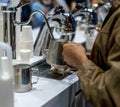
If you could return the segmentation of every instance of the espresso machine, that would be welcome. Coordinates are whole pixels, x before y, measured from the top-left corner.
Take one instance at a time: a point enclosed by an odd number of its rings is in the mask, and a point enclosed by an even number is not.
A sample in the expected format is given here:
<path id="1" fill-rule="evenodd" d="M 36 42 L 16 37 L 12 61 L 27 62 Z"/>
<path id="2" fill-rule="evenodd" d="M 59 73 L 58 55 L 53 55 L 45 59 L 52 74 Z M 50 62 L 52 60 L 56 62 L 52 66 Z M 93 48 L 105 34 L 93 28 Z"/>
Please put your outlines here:
<path id="1" fill-rule="evenodd" d="M 44 16 L 46 15 L 42 12 L 37 12 L 37 11 L 33 13 L 31 13 L 31 15 L 30 20 L 26 23 L 22 23 L 20 19 L 18 19 L 17 14 L 17 13 L 19 9 L 20 8 L 25 5 L 32 2 L 31 0 L 21 0 L 19 3 L 19 0 L 10 0 L 10 4 L 2 7 L 1 10 L 3 14 L 3 29 L 4 27 L 3 32 L 4 38 L 3 36 L 3 41 L 9 44 L 12 48 L 12 58 L 15 59 L 16 59 L 16 53 L 17 49 L 16 51 L 17 40 L 16 42 L 17 38 L 16 35 L 20 33 L 21 26 L 23 25 L 27 25 L 31 19 L 34 14 L 39 13 L 43 15 Z M 19 32 L 17 32 L 18 30 L 19 28 Z M 47 25 L 49 26 L 48 23 Z M 50 34 L 51 36 L 51 31 Z M 46 18 L 45 16 L 44 18 Z"/>
<path id="2" fill-rule="evenodd" d="M 74 38 L 74 34 L 76 29 L 76 23 L 75 19 L 76 15 L 81 14 L 81 12 L 77 13 L 65 12 L 61 6 L 59 6 L 55 7 L 52 11 L 54 12 L 51 14 L 45 15 L 43 11 L 39 10 L 32 12 L 27 22 L 18 22 L 16 18 L 16 15 L 17 9 L 31 2 L 29 1 L 31 0 L 22 0 L 15 6 L 10 6 L 4 7 L 2 8 L 4 20 L 4 24 L 3 24 L 5 29 L 4 32 L 4 41 L 10 44 L 12 48 L 12 53 L 13 59 L 16 59 L 16 26 L 26 25 L 29 24 L 34 14 L 41 14 L 43 17 L 45 21 L 37 36 L 37 38 L 34 45 L 34 55 L 37 56 L 45 56 L 45 59 L 48 64 L 57 66 L 58 65 L 62 66 L 66 65 L 64 61 L 63 60 L 61 53 L 62 52 L 62 48 L 61 44 L 72 40 Z M 84 9 L 84 11 L 82 11 L 82 15 L 85 11 L 89 13 L 91 13 Z M 81 11 L 83 8 L 82 6 L 82 9 L 80 8 Z M 76 10 L 79 11 L 79 10 L 80 9 Z"/>
<path id="3" fill-rule="evenodd" d="M 67 41 L 71 41 L 71 40 L 74 36 L 75 31 L 76 27 L 76 23 L 73 16 L 72 17 L 72 13 L 67 13 L 64 11 L 62 6 L 58 6 L 56 7 L 50 11 L 46 17 L 47 17 L 48 22 L 50 26 L 51 33 L 54 35 L 54 39 L 63 39 Z M 47 23 L 43 23 L 43 24 L 37 36 L 37 38 L 34 45 L 34 54 L 37 55 L 42 55 L 42 51 L 46 49 L 48 49 L 50 40 L 50 38 L 46 24 Z M 51 13 L 52 10 L 52 15 Z"/>
<path id="4" fill-rule="evenodd" d="M 63 59 L 62 54 L 62 44 L 72 40 L 74 37 L 74 35 L 76 27 L 76 23 L 73 16 L 72 17 L 72 13 L 69 13 L 65 12 L 62 6 L 57 6 L 52 10 L 52 14 L 48 14 L 47 19 L 50 26 L 51 33 L 52 33 L 54 37 L 52 38 L 51 38 L 47 28 L 46 23 L 44 23 L 38 34 L 37 38 L 34 45 L 34 54 L 37 55 L 42 55 L 45 59 L 47 64 L 49 64 L 52 71 L 54 71 L 54 69 L 61 72 L 58 72 L 63 74 L 66 68 L 68 71 L 66 64 Z M 61 71 L 60 69 L 62 69 L 62 73 Z"/>
<path id="5" fill-rule="evenodd" d="M 34 69 L 34 67 L 35 67 L 35 68 L 34 72 L 36 69 L 36 65 L 38 65 L 43 62 L 43 58 L 40 56 L 36 56 L 35 59 L 34 58 L 33 56 L 33 58 L 34 60 L 32 60 L 29 62 L 24 62 L 17 59 L 16 58 L 16 31 L 17 26 L 20 26 L 29 24 L 32 19 L 33 15 L 36 14 L 40 14 L 44 17 L 46 25 L 48 29 L 49 33 L 49 37 L 53 40 L 54 40 L 54 37 L 52 33 L 51 34 L 51 30 L 45 14 L 43 11 L 39 10 L 37 10 L 31 13 L 30 17 L 27 22 L 24 22 L 18 21 L 16 17 L 17 9 L 31 2 L 28 0 L 21 0 L 20 3 L 17 4 L 17 6 L 9 5 L 11 6 L 4 6 L 2 7 L 3 17 L 4 33 L 3 31 L 4 35 L 4 42 L 8 43 L 11 46 L 12 50 L 12 55 L 13 63 L 12 63 L 14 68 L 15 80 L 15 91 L 18 92 L 23 92 L 31 90 L 31 75 L 30 75 L 32 71 L 29 69 Z M 22 76 L 26 77 L 25 79 L 24 77 L 24 82 Z M 38 75 L 39 77 L 39 74 Z"/>

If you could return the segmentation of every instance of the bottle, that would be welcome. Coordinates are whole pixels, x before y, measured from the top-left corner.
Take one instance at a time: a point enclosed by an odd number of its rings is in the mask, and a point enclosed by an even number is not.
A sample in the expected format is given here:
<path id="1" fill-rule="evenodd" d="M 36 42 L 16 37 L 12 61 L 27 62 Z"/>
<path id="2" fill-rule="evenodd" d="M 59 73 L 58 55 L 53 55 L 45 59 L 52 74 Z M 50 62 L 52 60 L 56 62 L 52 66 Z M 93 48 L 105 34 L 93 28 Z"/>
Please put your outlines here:
<path id="1" fill-rule="evenodd" d="M 14 81 L 13 77 L 13 73 L 12 62 L 12 54 L 11 47 L 7 44 L 0 42 L 0 107 L 14 107 L 14 88 L 13 79 Z"/>

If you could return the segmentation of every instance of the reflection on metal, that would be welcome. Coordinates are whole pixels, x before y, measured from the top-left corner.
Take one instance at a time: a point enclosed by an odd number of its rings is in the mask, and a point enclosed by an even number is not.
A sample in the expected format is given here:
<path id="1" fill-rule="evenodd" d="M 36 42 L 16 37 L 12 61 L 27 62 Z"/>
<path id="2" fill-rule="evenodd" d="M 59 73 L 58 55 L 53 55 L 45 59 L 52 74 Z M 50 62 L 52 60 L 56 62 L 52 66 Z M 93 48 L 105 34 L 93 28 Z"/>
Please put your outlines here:
<path id="1" fill-rule="evenodd" d="M 4 38 L 4 42 L 8 43 L 12 48 L 12 58 L 15 59 L 16 59 L 16 27 L 14 23 L 16 20 L 16 16 L 17 8 L 22 7 L 24 5 L 25 5 L 31 1 L 29 0 L 21 0 L 19 4 L 18 5 L 18 6 L 11 7 L 11 5 L 9 6 L 3 6 L 1 10 L 2 10 L 3 14 L 3 24 L 4 30 L 3 28 L 4 32 L 3 30 Z M 12 5 L 14 5 L 13 3 Z"/>
<path id="2" fill-rule="evenodd" d="M 29 24 L 32 19 L 32 16 L 37 13 L 38 13 L 42 14 L 44 18 L 48 28 L 50 35 L 51 39 L 54 39 L 54 37 L 52 33 L 51 32 L 49 24 L 45 15 L 43 11 L 39 10 L 35 10 L 37 11 L 32 12 L 30 16 L 30 17 L 27 22 L 20 22 L 20 23 L 16 21 L 15 20 L 15 24 L 22 25 L 24 25 Z"/>
<path id="3" fill-rule="evenodd" d="M 21 0 L 17 6 L 17 8 L 21 7 L 31 2 L 29 1 L 31 0 Z"/>
<path id="4" fill-rule="evenodd" d="M 16 15 L 17 9 L 16 7 L 12 7 L 4 6 L 3 8 L 2 6 L 3 17 L 4 21 L 3 19 L 4 32 L 3 30 L 4 36 L 4 42 L 9 43 L 7 44 L 11 45 L 12 49 L 12 53 L 13 59 L 16 59 L 16 25 L 24 25 L 28 24 L 31 20 L 33 15 L 37 13 L 38 13 L 42 14 L 44 18 L 49 31 L 50 36 L 53 40 L 54 38 L 51 32 L 49 24 L 43 11 L 39 10 L 37 10 L 32 13 L 31 14 L 29 20 L 26 22 L 17 22 L 16 19 Z"/>
<path id="5" fill-rule="evenodd" d="M 59 34 L 61 35 L 62 39 L 65 39 L 67 36 L 67 39 L 75 33 L 76 26 L 76 22 L 75 22 L 74 18 L 71 13 L 66 13 L 61 9 L 61 7 L 56 8 L 59 10 L 61 10 L 63 11 L 59 11 L 59 12 L 54 9 L 54 12 L 57 12 L 57 15 L 56 13 L 51 16 L 50 17 L 49 15 L 47 19 L 50 25 L 52 33 L 54 32 L 52 31 L 54 31 Z M 34 50 L 34 54 L 37 55 L 41 55 L 42 51 L 42 49 L 47 48 L 48 48 L 49 43 L 50 39 L 49 37 L 48 30 L 46 28 L 46 24 L 44 23 L 41 28 L 37 37 L 36 42 L 35 40 Z M 54 39 L 55 37 L 57 35 L 54 35 Z"/>
<path id="6" fill-rule="evenodd" d="M 11 8 L 13 7 L 9 8 L 6 6 L 4 7 L 2 7 L 3 17 L 3 24 L 4 30 L 3 28 L 4 32 L 3 30 L 4 38 L 4 42 L 9 43 L 7 44 L 11 45 L 12 49 L 12 56 L 14 60 L 16 57 L 16 29 L 14 23 L 14 22 L 16 19 L 16 13 L 17 9 L 14 7 L 15 8 Z"/>

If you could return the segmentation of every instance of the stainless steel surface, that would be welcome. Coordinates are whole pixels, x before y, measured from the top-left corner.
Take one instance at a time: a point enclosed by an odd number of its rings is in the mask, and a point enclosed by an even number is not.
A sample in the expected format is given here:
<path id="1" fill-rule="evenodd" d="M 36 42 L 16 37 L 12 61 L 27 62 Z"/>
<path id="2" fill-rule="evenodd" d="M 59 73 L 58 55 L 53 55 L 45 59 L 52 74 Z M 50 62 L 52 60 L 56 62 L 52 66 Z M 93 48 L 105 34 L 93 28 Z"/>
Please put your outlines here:
<path id="1" fill-rule="evenodd" d="M 32 18 L 34 14 L 38 14 L 39 13 L 40 15 L 41 13 L 44 18 L 48 28 L 50 35 L 51 39 L 54 39 L 54 37 L 51 31 L 50 26 L 47 20 L 46 16 L 44 12 L 40 10 L 35 10 L 37 11 L 32 12 L 30 16 L 30 17 L 27 22 L 19 22 L 15 21 L 15 24 L 22 25 L 24 25 L 29 24 L 32 19 Z"/>
<path id="2" fill-rule="evenodd" d="M 74 34 L 76 28 L 76 24 L 74 18 L 73 18 L 71 13 L 67 13 L 63 12 L 65 13 L 60 12 L 56 14 L 54 14 L 53 10 L 56 11 L 54 10 L 56 9 L 52 9 L 52 14 L 50 15 L 49 13 L 47 14 L 51 16 L 46 16 L 52 30 L 51 29 L 51 33 L 53 33 L 55 39 L 56 35 L 55 36 L 54 31 L 60 35 L 60 39 L 62 36 L 62 40 L 64 38 L 65 40 L 67 36 L 67 40 L 69 38 L 73 38 L 71 37 L 75 35 Z M 44 23 L 41 28 L 39 32 L 36 40 L 34 46 L 34 54 L 37 55 L 41 55 L 42 51 L 42 49 L 46 48 L 47 47 L 48 49 L 50 38 L 47 36 L 49 36 L 48 34 L 48 30 L 46 28 L 46 24 Z M 70 41 L 72 40 L 70 39 L 69 39 Z"/>
<path id="3" fill-rule="evenodd" d="M 50 26 L 47 20 L 46 16 L 43 11 L 39 10 L 35 10 L 37 11 L 32 12 L 27 22 L 17 22 L 16 20 L 14 24 L 17 25 L 24 25 L 29 24 L 32 19 L 32 17 L 34 14 L 38 14 L 38 13 L 43 15 L 44 18 L 46 23 L 45 22 L 46 26 L 45 24 L 45 29 L 48 29 L 44 31 L 49 31 L 49 33 L 47 32 L 49 34 L 47 34 L 49 38 L 54 39 L 54 37 L 51 30 Z M 39 38 L 38 36 L 37 41 L 37 43 L 34 44 L 38 46 L 37 47 L 41 47 L 40 48 L 40 50 L 37 48 L 36 47 L 35 45 L 34 47 L 34 55 L 39 56 L 40 54 L 41 48 L 42 50 L 42 46 L 41 43 L 42 45 L 45 38 L 44 33 L 47 33 L 43 31 L 41 37 Z M 38 41 L 39 41 L 40 42 L 38 42 Z"/>
<path id="4" fill-rule="evenodd" d="M 90 4 L 89 0 L 87 0 L 87 2 L 85 3 L 87 3 L 85 7 L 83 4 L 78 3 L 75 8 L 72 12 L 74 18 L 76 19 L 76 18 L 81 16 L 82 19 L 78 20 L 81 22 L 86 23 L 90 24 L 88 23 L 92 23 L 94 17 L 93 14 L 95 15 L 96 11 L 95 13 L 94 9 L 90 8 L 92 7 L 87 5 Z"/>
<path id="5" fill-rule="evenodd" d="M 15 1 L 13 4 L 13 1 L 10 1 L 10 4 L 8 6 L 4 6 L 2 7 L 3 17 L 3 25 L 4 29 L 3 33 L 4 37 L 4 42 L 8 43 L 12 48 L 12 58 L 15 59 L 16 59 L 16 28 L 15 24 L 14 24 L 16 20 L 16 16 L 17 8 L 21 7 L 21 6 L 25 5 L 31 1 L 29 0 L 21 0 L 19 4 L 18 2 L 18 6 L 13 6 L 15 5 Z"/>
<path id="6" fill-rule="evenodd" d="M 17 6 L 17 8 L 21 7 L 29 3 L 30 3 L 31 0 L 20 0 L 20 1 Z"/>
<path id="7" fill-rule="evenodd" d="M 50 65 L 45 62 L 47 61 L 45 61 L 41 63 L 37 65 L 36 64 L 36 68 L 40 69 L 39 70 L 39 77 L 43 77 L 57 80 L 61 80 L 65 78 L 69 75 L 71 75 L 70 71 L 69 73 L 67 72 L 63 74 L 57 73 L 58 72 L 54 72 L 51 70 L 51 66 Z M 36 76 L 38 75 L 34 72 L 33 75 Z"/>
<path id="8" fill-rule="evenodd" d="M 3 29 L 4 27 L 3 32 L 4 38 L 4 42 L 8 43 L 12 48 L 12 56 L 14 60 L 16 57 L 16 29 L 14 23 L 16 16 L 16 11 L 17 11 L 15 7 L 12 7 L 10 8 L 6 6 L 4 6 L 3 8 L 2 6 L 3 18 Z"/>
<path id="9" fill-rule="evenodd" d="M 46 58 L 46 62 L 51 65 L 54 65 L 52 64 L 57 65 L 65 65 L 65 63 L 63 59 L 62 54 L 63 46 L 62 46 L 66 41 L 64 39 L 52 40 L 51 38 L 50 42 L 47 55 Z"/>
<path id="10" fill-rule="evenodd" d="M 35 2 L 36 0 L 20 0 L 20 1 L 17 6 L 17 8 L 18 8 L 30 3 L 31 2 Z M 42 3 L 42 1 L 41 0 L 37 0 L 38 1 Z"/>
<path id="11" fill-rule="evenodd" d="M 42 26 L 39 31 L 36 39 L 34 45 L 34 55 L 38 56 L 41 55 L 42 55 L 42 50 L 46 48 L 48 49 L 49 44 L 48 46 L 50 38 L 49 33 L 47 27 L 48 26 L 44 23 L 43 22 Z M 51 24 L 49 20 L 48 19 L 50 26 L 51 32 L 53 33 Z"/>
<path id="12" fill-rule="evenodd" d="M 39 75 L 38 71 L 39 73 L 38 69 L 35 69 L 33 70 L 30 65 L 24 64 L 18 64 L 20 65 L 15 65 L 14 68 L 15 81 L 14 88 L 15 92 L 20 92 L 21 93 L 26 92 L 32 90 L 32 84 L 36 84 L 38 81 Z M 36 81 L 34 82 L 32 82 L 32 75 L 33 73 L 32 72 L 34 71 L 37 77 L 36 76 Z"/>
<path id="13" fill-rule="evenodd" d="M 63 13 L 58 15 L 60 16 L 58 17 L 62 16 L 65 18 L 58 20 L 59 24 L 59 26 L 55 26 L 55 28 L 56 32 L 61 34 L 62 35 L 69 35 L 75 33 L 76 25 L 75 19 L 74 18 L 71 13 Z M 53 16 L 53 18 L 54 18 L 54 17 Z"/>
<path id="14" fill-rule="evenodd" d="M 15 82 L 15 86 L 14 89 L 15 87 L 15 92 L 23 92 L 30 91 L 32 88 L 31 75 L 30 66 L 28 65 L 17 65 L 15 66 L 14 67 Z"/>
<path id="15" fill-rule="evenodd" d="M 3 18 L 4 33 L 4 41 L 8 43 L 9 43 L 9 44 L 12 48 L 12 53 L 13 59 L 16 59 L 16 25 L 24 25 L 28 24 L 31 20 L 33 15 L 37 13 L 38 13 L 42 14 L 45 20 L 46 24 L 48 28 L 51 39 L 54 39 L 54 37 L 52 33 L 51 32 L 49 24 L 45 15 L 43 11 L 39 10 L 37 10 L 31 13 L 29 20 L 26 22 L 17 22 L 16 17 L 17 8 L 15 7 L 4 6 L 3 8 L 2 6 Z M 25 4 L 20 5 L 22 6 Z M 27 3 L 27 0 L 26 1 Z"/>
<path id="16" fill-rule="evenodd" d="M 86 23 L 90 20 L 91 22 L 92 18 L 93 17 L 90 17 L 91 14 L 93 10 L 91 9 L 84 8 L 86 9 L 81 9 L 75 12 L 73 15 L 75 18 L 79 16 L 82 16 L 84 20 L 80 20 L 82 21 L 86 21 Z"/>

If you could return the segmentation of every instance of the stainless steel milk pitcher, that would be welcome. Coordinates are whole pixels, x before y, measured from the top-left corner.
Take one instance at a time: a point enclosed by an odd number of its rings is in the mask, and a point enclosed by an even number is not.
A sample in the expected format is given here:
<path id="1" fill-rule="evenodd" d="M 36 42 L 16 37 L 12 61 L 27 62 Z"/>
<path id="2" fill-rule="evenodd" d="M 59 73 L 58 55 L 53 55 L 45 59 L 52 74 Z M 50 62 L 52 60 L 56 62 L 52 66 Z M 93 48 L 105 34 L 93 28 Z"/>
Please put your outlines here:
<path id="1" fill-rule="evenodd" d="M 15 65 L 14 68 L 15 84 L 14 88 L 15 92 L 26 92 L 32 90 L 32 71 L 33 71 L 31 67 L 29 66 L 31 65 L 23 64 L 18 64 L 20 65 Z M 39 72 L 37 69 L 36 72 Z M 38 77 L 39 79 L 39 74 Z"/>
<path id="2" fill-rule="evenodd" d="M 62 39 L 51 39 L 50 42 L 48 50 L 46 57 L 46 61 L 47 63 L 53 65 L 51 64 L 58 65 L 65 65 L 65 63 L 63 59 L 62 52 L 63 48 L 63 44 L 66 43 L 66 40 Z"/>

